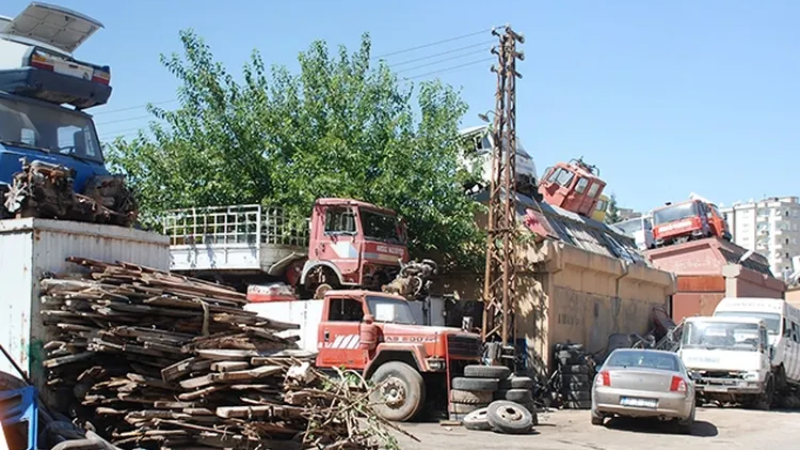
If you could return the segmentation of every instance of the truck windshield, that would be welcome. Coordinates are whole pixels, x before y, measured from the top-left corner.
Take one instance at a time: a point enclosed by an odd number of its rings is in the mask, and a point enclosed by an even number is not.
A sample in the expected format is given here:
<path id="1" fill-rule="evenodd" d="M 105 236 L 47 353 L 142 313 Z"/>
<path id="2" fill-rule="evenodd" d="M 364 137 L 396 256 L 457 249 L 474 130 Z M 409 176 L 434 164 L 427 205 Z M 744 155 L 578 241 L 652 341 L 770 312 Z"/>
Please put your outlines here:
<path id="1" fill-rule="evenodd" d="M 686 323 L 686 327 L 683 332 L 683 348 L 719 349 L 751 352 L 759 350 L 761 345 L 758 324 L 709 322 L 696 321 Z"/>
<path id="2" fill-rule="evenodd" d="M 414 317 L 408 304 L 405 300 L 394 299 L 381 296 L 366 296 L 369 310 L 376 322 L 392 323 L 399 324 L 412 325 L 416 324 Z"/>
<path id="3" fill-rule="evenodd" d="M 643 230 L 643 223 L 642 219 L 633 219 L 630 220 L 614 224 L 617 228 L 621 229 L 623 233 L 632 237 L 633 237 L 635 232 Z"/>
<path id="4" fill-rule="evenodd" d="M 654 211 L 653 216 L 653 221 L 654 225 L 658 225 L 677 221 L 693 217 L 698 215 L 697 205 L 694 201 L 689 203 L 677 204 Z"/>
<path id="5" fill-rule="evenodd" d="M 373 211 L 362 209 L 360 212 L 361 220 L 365 239 L 374 240 L 390 243 L 399 244 L 403 243 L 402 237 L 400 233 L 397 218 L 392 216 L 383 214 Z"/>
<path id="6" fill-rule="evenodd" d="M 781 323 L 781 316 L 777 313 L 770 313 L 746 311 L 718 311 L 714 313 L 714 317 L 736 317 L 757 318 L 765 321 L 769 335 L 777 335 L 780 333 Z"/>
<path id="7" fill-rule="evenodd" d="M 52 108 L 25 101 L 21 101 L 7 98 L 0 98 L 0 142 L 5 145 L 33 148 L 50 153 L 61 154 L 102 163 L 103 159 L 92 121 L 89 117 L 83 115 L 64 108 Z"/>

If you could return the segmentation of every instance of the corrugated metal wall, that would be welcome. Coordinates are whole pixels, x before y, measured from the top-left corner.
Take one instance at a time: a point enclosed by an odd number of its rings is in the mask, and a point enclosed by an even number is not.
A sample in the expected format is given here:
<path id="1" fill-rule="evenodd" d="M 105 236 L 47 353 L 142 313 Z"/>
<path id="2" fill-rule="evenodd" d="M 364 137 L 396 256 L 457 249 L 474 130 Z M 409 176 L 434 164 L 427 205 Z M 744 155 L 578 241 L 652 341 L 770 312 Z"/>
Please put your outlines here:
<path id="1" fill-rule="evenodd" d="M 164 270 L 169 268 L 169 250 L 167 238 L 157 234 L 119 227 L 64 221 L 34 219 L 0 220 L 0 331 L 0 343 L 9 350 L 23 369 L 27 369 L 37 383 L 41 382 L 41 361 L 43 357 L 42 347 L 47 341 L 39 314 L 40 306 L 38 281 L 44 274 L 78 270 L 77 266 L 66 262 L 66 258 L 76 256 L 111 262 L 121 260 Z M 0 361 L 0 370 L 13 373 L 13 368 L 5 361 Z"/>

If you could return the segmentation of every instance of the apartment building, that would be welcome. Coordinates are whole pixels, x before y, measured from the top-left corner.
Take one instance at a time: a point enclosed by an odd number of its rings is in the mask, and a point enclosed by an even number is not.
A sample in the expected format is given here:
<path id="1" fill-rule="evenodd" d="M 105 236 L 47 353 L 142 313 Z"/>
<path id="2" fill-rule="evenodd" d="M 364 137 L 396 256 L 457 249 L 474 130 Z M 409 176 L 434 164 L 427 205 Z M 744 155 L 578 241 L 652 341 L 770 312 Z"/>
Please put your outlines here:
<path id="1" fill-rule="evenodd" d="M 773 275 L 780 278 L 786 276 L 794 270 L 792 263 L 792 257 L 800 255 L 800 199 L 796 197 L 771 197 L 759 201 L 739 202 L 730 207 L 720 209 L 727 221 L 736 244 L 762 254 L 768 258 Z"/>

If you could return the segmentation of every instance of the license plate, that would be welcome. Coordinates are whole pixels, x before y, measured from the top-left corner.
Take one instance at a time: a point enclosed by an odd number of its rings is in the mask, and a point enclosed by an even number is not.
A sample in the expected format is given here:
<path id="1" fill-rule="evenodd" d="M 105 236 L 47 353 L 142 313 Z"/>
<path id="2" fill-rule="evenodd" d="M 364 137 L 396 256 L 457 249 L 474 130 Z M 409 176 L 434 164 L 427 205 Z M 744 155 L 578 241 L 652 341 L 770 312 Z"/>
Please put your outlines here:
<path id="1" fill-rule="evenodd" d="M 707 392 L 720 392 L 724 393 L 729 391 L 729 387 L 727 386 L 705 386 L 704 385 L 703 390 Z"/>
<path id="2" fill-rule="evenodd" d="M 633 398 L 625 397 L 620 398 L 620 404 L 623 406 L 641 407 L 650 408 L 656 408 L 658 402 L 654 399 Z"/>
<path id="3" fill-rule="evenodd" d="M 60 74 L 70 76 L 87 80 L 91 79 L 93 70 L 92 68 L 76 64 L 71 63 L 64 61 L 56 61 L 54 64 L 54 71 Z"/>

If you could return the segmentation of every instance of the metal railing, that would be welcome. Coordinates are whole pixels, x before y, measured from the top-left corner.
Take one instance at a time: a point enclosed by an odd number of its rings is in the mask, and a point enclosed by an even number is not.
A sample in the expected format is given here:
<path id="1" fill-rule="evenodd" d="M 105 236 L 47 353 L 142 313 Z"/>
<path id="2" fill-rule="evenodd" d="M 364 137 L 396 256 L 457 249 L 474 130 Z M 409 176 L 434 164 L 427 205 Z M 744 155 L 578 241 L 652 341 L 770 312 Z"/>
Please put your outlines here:
<path id="1" fill-rule="evenodd" d="M 253 205 L 235 205 L 230 206 L 191 208 L 166 211 L 162 221 L 164 234 L 169 237 L 171 246 L 187 245 L 191 246 L 206 245 L 222 246 L 251 245 L 258 243 L 264 245 L 276 245 L 306 247 L 308 243 L 308 219 L 288 216 L 281 207 Z"/>

